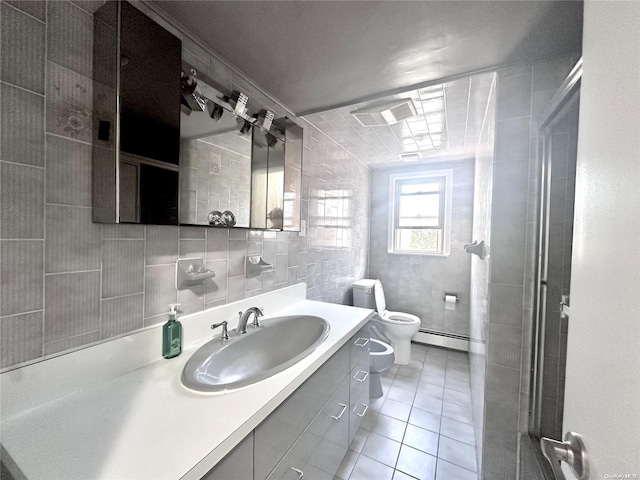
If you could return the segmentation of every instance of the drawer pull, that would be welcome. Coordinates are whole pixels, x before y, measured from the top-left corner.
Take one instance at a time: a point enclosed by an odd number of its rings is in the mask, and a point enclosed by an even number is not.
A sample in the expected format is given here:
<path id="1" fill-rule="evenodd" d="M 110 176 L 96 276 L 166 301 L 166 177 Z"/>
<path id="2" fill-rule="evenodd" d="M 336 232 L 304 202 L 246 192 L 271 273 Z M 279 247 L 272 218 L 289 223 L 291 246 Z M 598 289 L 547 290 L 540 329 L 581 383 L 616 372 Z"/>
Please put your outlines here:
<path id="1" fill-rule="evenodd" d="M 363 347 L 367 345 L 368 344 L 370 340 L 369 338 L 361 337 L 354 342 L 355 345 L 359 347 Z"/>
<path id="2" fill-rule="evenodd" d="M 368 378 L 369 374 L 369 372 L 360 370 L 354 375 L 353 379 L 359 382 L 363 382 Z"/>
<path id="3" fill-rule="evenodd" d="M 343 408 L 338 416 L 335 416 L 331 415 L 331 418 L 338 420 L 342 417 L 345 412 L 347 408 L 347 405 L 342 403 L 335 403 L 339 406 Z"/>
<path id="4" fill-rule="evenodd" d="M 368 405 L 360 403 L 358 404 L 357 404 L 353 411 L 353 413 L 359 417 L 363 417 L 366 413 L 368 409 Z M 364 410 L 361 412 L 363 413 L 357 413 L 357 411 L 358 407 L 364 407 Z"/>
<path id="5" fill-rule="evenodd" d="M 301 479 L 305 476 L 304 475 L 303 471 L 294 467 L 291 467 L 289 468 L 298 474 L 298 479 Z"/>

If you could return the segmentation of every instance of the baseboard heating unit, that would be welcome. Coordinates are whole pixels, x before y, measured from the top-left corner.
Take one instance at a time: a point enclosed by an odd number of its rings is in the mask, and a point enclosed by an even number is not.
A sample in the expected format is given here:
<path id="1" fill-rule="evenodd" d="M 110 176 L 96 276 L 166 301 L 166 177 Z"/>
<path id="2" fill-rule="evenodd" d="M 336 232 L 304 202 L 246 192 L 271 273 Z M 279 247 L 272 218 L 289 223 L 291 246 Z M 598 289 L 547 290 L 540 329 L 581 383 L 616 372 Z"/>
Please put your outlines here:
<path id="1" fill-rule="evenodd" d="M 412 337 L 412 341 L 420 343 L 453 349 L 468 352 L 469 348 L 469 336 L 456 334 L 421 328 L 417 334 Z"/>

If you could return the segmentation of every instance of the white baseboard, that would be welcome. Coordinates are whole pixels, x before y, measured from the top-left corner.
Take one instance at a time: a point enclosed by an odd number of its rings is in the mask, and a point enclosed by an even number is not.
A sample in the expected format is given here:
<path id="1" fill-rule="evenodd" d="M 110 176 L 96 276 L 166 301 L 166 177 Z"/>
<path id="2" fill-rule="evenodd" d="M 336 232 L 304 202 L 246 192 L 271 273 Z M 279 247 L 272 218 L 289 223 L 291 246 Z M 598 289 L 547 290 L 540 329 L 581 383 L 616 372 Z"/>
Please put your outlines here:
<path id="1" fill-rule="evenodd" d="M 419 332 L 411 338 L 413 342 L 416 342 L 441 347 L 468 352 L 469 350 L 469 341 L 461 339 L 448 337 L 424 332 Z"/>

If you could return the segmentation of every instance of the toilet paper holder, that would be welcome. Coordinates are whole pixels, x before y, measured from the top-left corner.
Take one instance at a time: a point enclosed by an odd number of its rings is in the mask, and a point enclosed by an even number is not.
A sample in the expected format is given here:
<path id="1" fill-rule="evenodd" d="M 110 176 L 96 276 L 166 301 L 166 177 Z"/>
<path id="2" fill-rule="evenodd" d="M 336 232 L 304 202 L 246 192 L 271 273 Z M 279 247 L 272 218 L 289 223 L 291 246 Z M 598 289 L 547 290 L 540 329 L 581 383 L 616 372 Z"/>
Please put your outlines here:
<path id="1" fill-rule="evenodd" d="M 457 303 L 459 302 L 459 298 L 457 293 L 445 292 L 443 299 L 444 302 L 452 303 L 453 302 Z"/>

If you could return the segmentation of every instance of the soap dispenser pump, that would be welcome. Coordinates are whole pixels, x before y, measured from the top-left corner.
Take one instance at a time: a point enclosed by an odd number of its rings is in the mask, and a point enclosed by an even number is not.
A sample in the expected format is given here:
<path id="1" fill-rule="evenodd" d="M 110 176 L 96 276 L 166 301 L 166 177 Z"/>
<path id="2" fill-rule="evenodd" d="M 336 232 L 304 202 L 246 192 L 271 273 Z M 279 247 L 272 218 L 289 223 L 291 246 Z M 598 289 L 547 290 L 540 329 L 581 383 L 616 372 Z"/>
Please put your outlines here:
<path id="1" fill-rule="evenodd" d="M 169 359 L 178 356 L 182 350 L 182 325 L 177 319 L 177 308 L 180 304 L 170 304 L 169 318 L 168 322 L 163 325 L 163 338 L 162 351 L 163 357 Z"/>

